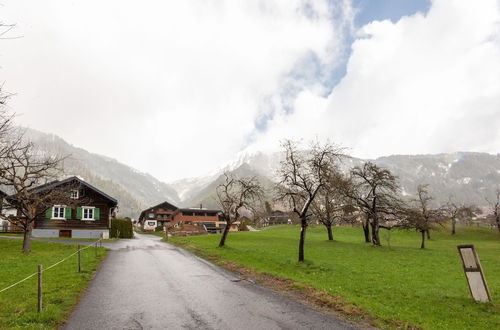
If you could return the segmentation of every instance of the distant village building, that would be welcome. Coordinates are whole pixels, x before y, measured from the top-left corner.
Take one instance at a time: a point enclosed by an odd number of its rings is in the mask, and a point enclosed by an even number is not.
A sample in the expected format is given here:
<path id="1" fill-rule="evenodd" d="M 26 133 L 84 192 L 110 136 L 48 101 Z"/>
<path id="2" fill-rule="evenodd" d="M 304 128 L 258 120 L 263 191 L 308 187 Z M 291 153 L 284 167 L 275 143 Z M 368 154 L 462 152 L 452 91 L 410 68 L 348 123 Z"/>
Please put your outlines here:
<path id="1" fill-rule="evenodd" d="M 292 216 L 289 212 L 285 212 L 280 210 L 275 210 L 265 216 L 262 221 L 262 226 L 267 226 L 285 224 L 292 224 Z"/>
<path id="2" fill-rule="evenodd" d="M 118 201 L 95 187 L 76 177 L 71 177 L 64 180 L 52 182 L 35 188 L 40 194 L 44 191 L 67 185 L 70 198 L 74 200 L 73 206 L 60 204 L 56 204 L 47 209 L 45 213 L 35 219 L 32 234 L 33 237 L 61 237 L 84 238 L 105 238 L 109 237 L 109 231 L 111 224 L 111 219 L 115 217 Z"/>
<path id="3" fill-rule="evenodd" d="M 141 213 L 138 220 L 138 224 L 140 225 L 142 230 L 147 231 L 154 231 L 158 227 L 164 227 L 165 223 L 173 221 L 173 215 L 178 208 L 172 204 L 166 201 L 164 202 L 144 210 Z"/>
<path id="4" fill-rule="evenodd" d="M 5 217 L 12 216 L 16 216 L 17 212 L 15 209 L 9 209 L 5 207 L 6 204 L 5 199 L 8 195 L 0 189 L 0 213 Z M 22 228 L 16 226 L 7 220 L 5 219 L 0 219 L 0 232 L 7 233 L 9 233 L 22 232 Z"/>
<path id="5" fill-rule="evenodd" d="M 169 228 L 179 228 L 186 232 L 199 233 L 213 233 L 222 231 L 225 227 L 226 223 L 222 217 L 220 210 L 203 208 L 201 204 L 199 208 L 179 208 L 166 201 L 155 206 L 149 208 L 142 211 L 137 222 L 143 231 L 153 231 L 160 226 L 162 230 L 165 226 Z M 232 231 L 238 231 L 239 222 L 235 222 L 230 229 Z"/>

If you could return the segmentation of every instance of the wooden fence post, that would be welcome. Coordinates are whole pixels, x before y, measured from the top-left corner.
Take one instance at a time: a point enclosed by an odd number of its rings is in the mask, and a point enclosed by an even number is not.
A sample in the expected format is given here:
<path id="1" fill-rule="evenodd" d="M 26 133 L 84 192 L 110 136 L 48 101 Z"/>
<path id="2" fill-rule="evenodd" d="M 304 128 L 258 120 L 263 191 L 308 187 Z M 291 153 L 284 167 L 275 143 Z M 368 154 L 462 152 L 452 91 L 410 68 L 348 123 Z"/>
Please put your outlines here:
<path id="1" fill-rule="evenodd" d="M 79 244 L 77 245 L 78 249 L 78 272 L 81 272 L 81 257 L 80 246 Z"/>
<path id="2" fill-rule="evenodd" d="M 42 279 L 43 267 L 40 263 L 38 266 L 38 299 L 37 310 L 39 313 L 42 312 L 43 307 L 42 302 Z"/>

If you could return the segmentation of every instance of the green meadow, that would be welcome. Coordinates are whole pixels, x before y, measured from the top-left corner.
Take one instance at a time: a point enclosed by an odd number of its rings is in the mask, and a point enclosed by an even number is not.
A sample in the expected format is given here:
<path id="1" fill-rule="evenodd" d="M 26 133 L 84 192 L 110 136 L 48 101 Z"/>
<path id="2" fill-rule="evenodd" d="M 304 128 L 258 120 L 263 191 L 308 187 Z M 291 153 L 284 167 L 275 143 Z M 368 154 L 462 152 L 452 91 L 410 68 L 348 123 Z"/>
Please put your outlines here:
<path id="1" fill-rule="evenodd" d="M 98 248 L 96 257 L 95 247 L 81 251 L 81 272 L 77 273 L 77 255 L 72 257 L 51 269 L 43 272 L 43 309 L 42 313 L 37 313 L 37 275 L 10 289 L 0 293 L 0 329 L 57 329 L 69 315 L 107 252 L 104 248 Z M 13 239 L 0 239 L 0 290 L 20 280 L 37 271 L 37 265 L 41 264 L 46 268 L 77 251 L 77 246 L 36 241 L 32 241 L 31 254 L 21 254 L 22 241 Z"/>
<path id="2" fill-rule="evenodd" d="M 500 329 L 500 234 L 488 228 L 462 227 L 454 237 L 444 228 L 431 232 L 432 238 L 427 242 L 427 249 L 420 249 L 420 235 L 414 231 L 381 231 L 383 247 L 375 247 L 363 241 L 362 230 L 358 227 L 334 227 L 334 241 L 328 241 L 326 232 L 322 226 L 309 226 L 306 240 L 306 262 L 297 263 L 298 236 L 300 228 L 296 226 L 280 226 L 256 232 L 241 232 L 229 234 L 226 248 L 216 248 L 220 235 L 210 235 L 187 237 L 172 237 L 169 241 L 184 246 L 202 256 L 219 263 L 229 261 L 258 272 L 294 281 L 297 288 L 309 286 L 320 292 L 333 296 L 366 312 L 373 325 L 386 328 L 461 329 Z M 471 298 L 457 250 L 458 244 L 474 244 L 481 261 L 494 303 L 476 303 Z"/>

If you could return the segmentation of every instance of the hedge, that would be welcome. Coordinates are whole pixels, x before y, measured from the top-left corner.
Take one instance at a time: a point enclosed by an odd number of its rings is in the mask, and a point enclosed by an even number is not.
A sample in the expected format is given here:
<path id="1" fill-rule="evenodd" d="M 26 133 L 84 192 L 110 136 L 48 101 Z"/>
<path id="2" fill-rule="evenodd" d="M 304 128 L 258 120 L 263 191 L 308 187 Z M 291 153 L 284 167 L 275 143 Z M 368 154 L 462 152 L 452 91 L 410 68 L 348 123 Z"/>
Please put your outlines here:
<path id="1" fill-rule="evenodd" d="M 110 234 L 111 238 L 133 238 L 133 231 L 132 222 L 131 220 L 119 219 L 112 219 L 111 222 L 111 227 Z"/>

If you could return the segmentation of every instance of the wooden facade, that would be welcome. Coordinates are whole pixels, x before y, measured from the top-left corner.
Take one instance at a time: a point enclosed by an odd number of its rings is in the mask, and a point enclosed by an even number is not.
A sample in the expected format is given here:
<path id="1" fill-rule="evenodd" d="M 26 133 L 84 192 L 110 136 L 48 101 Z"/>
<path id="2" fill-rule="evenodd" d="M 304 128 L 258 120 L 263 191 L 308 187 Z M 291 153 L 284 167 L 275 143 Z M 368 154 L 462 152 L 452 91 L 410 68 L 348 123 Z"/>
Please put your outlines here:
<path id="1" fill-rule="evenodd" d="M 167 223 L 173 222 L 173 217 L 178 208 L 172 204 L 165 202 L 159 204 L 142 211 L 139 217 L 139 222 L 143 230 L 148 231 L 154 231 L 158 227 L 163 227 Z"/>
<path id="2" fill-rule="evenodd" d="M 36 217 L 33 228 L 33 236 L 53 237 L 56 232 L 61 237 L 78 237 L 85 238 L 96 237 L 101 233 L 109 232 L 111 218 L 113 217 L 117 206 L 117 200 L 78 178 L 74 177 L 56 183 L 53 187 L 68 186 L 68 193 L 71 194 L 71 205 L 56 205 L 46 210 L 44 214 Z"/>
<path id="3" fill-rule="evenodd" d="M 167 202 L 162 203 L 142 211 L 138 221 L 143 231 L 154 231 L 156 228 L 166 226 L 170 228 L 188 225 L 186 228 L 192 228 L 188 226 L 196 226 L 197 228 L 206 232 L 219 232 L 224 228 L 226 223 L 220 216 L 220 210 L 210 209 L 206 209 L 201 206 L 198 208 L 179 208 L 172 204 Z M 238 231 L 238 222 L 230 229 L 233 231 Z"/>

